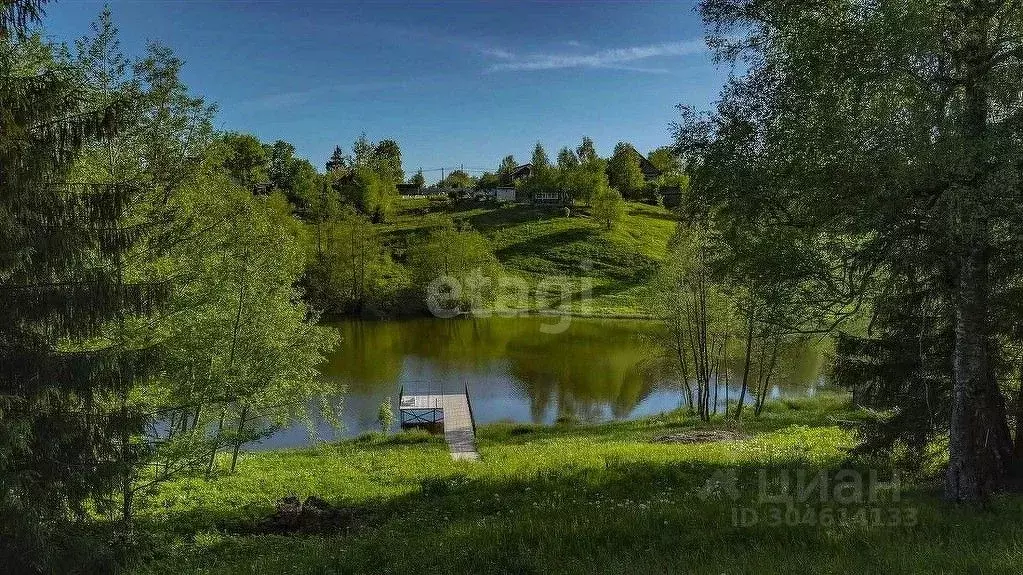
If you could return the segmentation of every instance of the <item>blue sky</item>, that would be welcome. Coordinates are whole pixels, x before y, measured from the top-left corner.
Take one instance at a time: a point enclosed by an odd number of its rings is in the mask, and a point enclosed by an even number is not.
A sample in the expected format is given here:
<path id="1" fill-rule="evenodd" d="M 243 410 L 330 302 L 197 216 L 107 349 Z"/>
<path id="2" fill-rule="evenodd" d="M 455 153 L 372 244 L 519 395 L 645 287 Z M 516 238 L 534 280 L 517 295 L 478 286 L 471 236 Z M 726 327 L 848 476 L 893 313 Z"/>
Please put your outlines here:
<path id="1" fill-rule="evenodd" d="M 127 54 L 141 54 L 148 39 L 167 44 L 187 62 L 182 75 L 193 91 L 218 104 L 217 128 L 253 133 L 265 141 L 285 139 L 320 169 L 337 143 L 347 150 L 362 131 L 373 141 L 390 137 L 401 144 L 406 172 L 457 167 L 494 169 L 506 153 L 527 162 L 534 143 L 541 140 L 552 157 L 563 144 L 575 146 L 584 134 L 591 137 L 605 156 L 619 140 L 631 141 L 643 153 L 670 141 L 669 123 L 676 118 L 676 103 L 708 107 L 728 74 L 726 69 L 715 67 L 703 42 L 704 30 L 692 2 L 638 2 L 450 3 L 374 1 L 361 6 L 326 2 L 136 0 L 110 3 Z M 45 27 L 51 39 L 69 41 L 88 32 L 89 22 L 102 10 L 103 2 L 64 0 L 48 6 Z M 425 172 L 430 181 L 439 177 L 439 172 Z"/>

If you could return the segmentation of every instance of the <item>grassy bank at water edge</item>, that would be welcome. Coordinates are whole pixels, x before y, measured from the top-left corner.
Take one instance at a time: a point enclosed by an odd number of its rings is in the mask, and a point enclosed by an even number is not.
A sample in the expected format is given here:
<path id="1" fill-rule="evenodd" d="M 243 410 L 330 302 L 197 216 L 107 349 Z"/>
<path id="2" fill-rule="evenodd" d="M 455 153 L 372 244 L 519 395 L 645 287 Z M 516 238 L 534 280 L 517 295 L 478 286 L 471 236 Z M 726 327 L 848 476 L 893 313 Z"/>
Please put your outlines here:
<path id="1" fill-rule="evenodd" d="M 760 420 L 745 422 L 741 428 L 719 420 L 706 425 L 680 413 L 611 424 L 542 426 L 499 424 L 480 428 L 481 462 L 452 462 L 441 439 L 421 434 L 375 435 L 312 449 L 253 452 L 243 455 L 237 474 L 209 480 L 188 477 L 169 485 L 148 506 L 139 525 L 153 535 L 153 551 L 136 571 L 143 573 L 841 573 L 1015 573 L 1023 560 L 1023 496 L 1005 496 L 994 501 L 991 510 L 980 511 L 944 504 L 930 485 L 901 480 L 901 499 L 872 502 L 812 498 L 789 509 L 761 497 L 760 474 L 772 480 L 803 470 L 810 478 L 820 469 L 834 480 L 855 441 L 855 421 L 863 416 L 843 396 L 825 395 L 812 399 L 771 403 Z M 344 520 L 324 531 L 302 534 L 266 533 L 263 520 L 274 513 L 276 501 L 288 496 L 316 496 L 344 509 Z M 733 432 L 703 443 L 666 443 L 653 440 L 668 435 L 688 437 L 703 428 Z"/>

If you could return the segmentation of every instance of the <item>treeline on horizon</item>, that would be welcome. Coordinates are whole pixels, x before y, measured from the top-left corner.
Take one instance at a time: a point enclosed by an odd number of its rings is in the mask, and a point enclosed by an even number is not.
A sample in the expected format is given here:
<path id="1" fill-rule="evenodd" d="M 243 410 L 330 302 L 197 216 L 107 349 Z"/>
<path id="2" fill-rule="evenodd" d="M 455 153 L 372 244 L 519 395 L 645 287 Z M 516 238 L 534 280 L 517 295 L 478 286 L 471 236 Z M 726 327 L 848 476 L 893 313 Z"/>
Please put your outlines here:
<path id="1" fill-rule="evenodd" d="M 400 143 L 390 138 L 373 143 L 363 134 L 352 143 L 350 155 L 337 145 L 322 173 L 306 159 L 296 157 L 294 145 L 282 140 L 267 144 L 250 134 L 229 132 L 216 137 L 224 155 L 221 165 L 234 183 L 257 194 L 290 204 L 297 220 L 307 225 L 309 234 L 307 271 L 302 280 L 312 306 L 332 316 L 349 315 L 383 317 L 427 313 L 424 293 L 432 281 L 441 276 L 455 279 L 463 286 L 473 285 L 472 275 L 480 273 L 491 279 L 499 273 L 499 264 L 486 238 L 463 223 L 418 236 L 408 249 L 395 250 L 385 242 L 377 225 L 392 222 L 399 194 L 398 185 L 407 182 L 420 191 L 426 184 L 421 171 L 405 178 Z M 640 154 L 628 143 L 620 142 L 609 159 L 600 158 L 591 139 L 585 136 L 577 148 L 562 147 L 553 164 L 540 142 L 533 149 L 528 177 L 513 177 L 519 165 L 511 154 L 505 157 L 493 173 L 487 172 L 476 178 L 461 170 L 454 170 L 435 185 L 453 202 L 467 201 L 472 190 L 483 192 L 500 187 L 515 187 L 517 195 L 526 204 L 539 194 L 557 193 L 566 205 L 578 208 L 576 215 L 586 215 L 605 230 L 611 230 L 623 217 L 625 200 L 658 202 L 661 190 L 685 191 L 689 181 L 678 155 L 666 146 L 654 150 L 648 157 L 660 174 L 651 180 L 641 171 Z M 494 293 L 478 290 L 461 294 L 456 303 L 465 311 L 493 304 Z"/>
<path id="2" fill-rule="evenodd" d="M 250 134 L 230 132 L 221 135 L 229 155 L 225 160 L 225 167 L 238 183 L 259 193 L 281 192 L 293 204 L 297 217 L 314 222 L 325 195 L 333 196 L 367 216 L 375 223 L 384 223 L 392 213 L 399 184 L 408 184 L 418 191 L 427 187 L 427 181 L 420 170 L 406 178 L 400 144 L 391 138 L 372 143 L 363 133 L 352 145 L 351 155 L 337 145 L 321 173 L 309 160 L 295 156 L 295 146 L 281 139 L 267 144 Z M 483 191 L 501 187 L 519 187 L 527 201 L 535 194 L 545 192 L 562 192 L 570 201 L 587 204 L 602 194 L 615 191 L 626 200 L 656 200 L 658 191 L 665 189 L 685 190 L 688 180 L 679 156 L 670 146 L 659 147 L 644 158 L 629 142 L 619 142 L 608 159 L 599 156 L 591 139 L 584 136 L 577 148 L 562 147 L 553 163 L 541 143 L 536 144 L 529 162 L 531 175 L 523 178 L 513 177 L 520 165 L 513 155 L 505 156 L 493 172 L 486 171 L 477 178 L 460 169 L 454 169 L 432 187 L 439 189 L 454 192 Z M 640 158 L 650 162 L 660 173 L 654 180 L 646 178 L 641 168 Z"/>

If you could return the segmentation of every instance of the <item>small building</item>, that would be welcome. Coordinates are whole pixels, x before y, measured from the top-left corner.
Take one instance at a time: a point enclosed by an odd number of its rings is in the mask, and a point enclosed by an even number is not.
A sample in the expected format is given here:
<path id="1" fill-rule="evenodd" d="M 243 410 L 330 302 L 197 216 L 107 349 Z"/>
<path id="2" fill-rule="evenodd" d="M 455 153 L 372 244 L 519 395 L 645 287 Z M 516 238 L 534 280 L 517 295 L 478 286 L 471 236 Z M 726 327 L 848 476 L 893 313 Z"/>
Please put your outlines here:
<path id="1" fill-rule="evenodd" d="M 644 176 L 644 181 L 649 182 L 655 180 L 662 175 L 662 171 L 657 168 L 652 162 L 642 154 L 633 148 L 630 149 L 637 159 L 640 167 L 640 169 Z"/>
<path id="2" fill-rule="evenodd" d="M 514 202 L 517 198 L 517 191 L 515 187 L 498 187 L 491 190 L 493 200 L 500 202 Z"/>
<path id="3" fill-rule="evenodd" d="M 511 180 L 516 181 L 530 177 L 532 175 L 533 167 L 531 163 L 527 163 L 516 167 L 511 173 Z"/>
<path id="4" fill-rule="evenodd" d="M 424 195 L 424 189 L 417 185 L 410 183 L 399 183 L 395 185 L 400 196 L 417 196 Z"/>
<path id="5" fill-rule="evenodd" d="M 655 180 L 662 175 L 662 171 L 660 170 L 651 162 L 645 157 L 640 154 L 639 156 L 640 160 L 640 168 L 644 175 L 644 178 L 647 182 Z"/>
<path id="6" fill-rule="evenodd" d="M 660 196 L 662 204 L 665 208 L 673 209 L 678 207 L 681 205 L 683 197 L 681 188 L 678 186 L 663 186 L 657 189 L 656 194 Z"/>
<path id="7" fill-rule="evenodd" d="M 477 199 L 488 201 L 503 202 L 513 202 L 517 201 L 517 188 L 509 186 L 500 186 L 476 191 L 474 195 Z"/>

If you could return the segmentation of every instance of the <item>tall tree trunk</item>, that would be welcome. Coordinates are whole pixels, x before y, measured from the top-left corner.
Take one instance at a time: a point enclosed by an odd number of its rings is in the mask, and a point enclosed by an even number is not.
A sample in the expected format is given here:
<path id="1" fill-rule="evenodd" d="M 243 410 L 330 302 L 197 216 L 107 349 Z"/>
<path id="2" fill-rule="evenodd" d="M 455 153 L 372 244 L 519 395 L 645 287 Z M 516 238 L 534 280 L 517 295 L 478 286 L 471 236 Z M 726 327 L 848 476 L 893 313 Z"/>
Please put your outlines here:
<path id="1" fill-rule="evenodd" d="M 222 407 L 216 431 L 214 436 L 212 448 L 210 452 L 210 456 L 207 463 L 206 478 L 209 479 L 212 475 L 216 461 L 216 457 L 219 451 L 225 416 L 225 408 Z"/>
<path id="2" fill-rule="evenodd" d="M 988 265 L 985 245 L 976 242 L 966 248 L 960 259 L 959 284 L 955 332 L 953 400 L 949 434 L 949 461 L 946 477 L 946 497 L 952 501 L 983 502 L 992 492 L 1005 488 L 1011 463 L 1012 449 L 1003 397 L 995 379 L 991 363 L 988 318 Z"/>
<path id="3" fill-rule="evenodd" d="M 976 0 L 964 13 L 967 42 L 965 53 L 963 132 L 965 139 L 963 180 L 958 191 L 955 236 L 958 246 L 958 276 L 953 363 L 953 401 L 949 433 L 949 462 L 946 474 L 945 494 L 949 500 L 967 502 L 984 502 L 990 494 L 1006 485 L 1011 462 L 1012 450 L 1004 401 L 994 374 L 989 319 L 989 226 L 985 196 L 989 184 L 987 138 L 989 107 L 988 85 L 993 54 L 991 24 L 993 13 L 989 2 Z"/>
<path id="4" fill-rule="evenodd" d="M 729 416 L 729 373 L 726 368 L 725 372 L 724 395 L 724 417 L 726 421 Z"/>
<path id="5" fill-rule="evenodd" d="M 688 364 L 684 347 L 685 330 L 681 325 L 681 320 L 676 317 L 673 321 L 675 322 L 672 328 L 672 337 L 674 341 L 674 347 L 681 374 L 682 385 L 689 411 L 693 412 L 693 394 L 691 386 L 689 382 L 689 373 Z"/>
<path id="6" fill-rule="evenodd" d="M 701 407 L 701 418 L 705 421 L 709 421 L 709 415 L 708 411 L 713 348 L 709 348 L 709 324 L 707 300 L 708 290 L 706 275 L 706 269 L 703 264 L 704 252 L 701 248 L 701 265 L 699 279 L 699 327 L 699 339 L 701 362 L 703 393 Z"/>
<path id="7" fill-rule="evenodd" d="M 780 338 L 775 336 L 770 360 L 767 369 L 756 404 L 754 413 L 754 417 L 758 417 L 761 415 L 765 402 L 771 379 L 777 364 L 779 342 Z"/>
<path id="8" fill-rule="evenodd" d="M 748 387 L 748 382 L 750 370 L 754 325 L 754 309 L 751 304 L 748 320 L 748 327 L 746 341 L 746 348 L 744 364 L 743 377 L 735 412 L 735 418 L 738 420 L 741 416 Z"/>
<path id="9" fill-rule="evenodd" d="M 120 435 L 121 451 L 120 455 L 122 468 L 121 479 L 122 502 L 121 513 L 121 525 L 125 534 L 131 533 L 133 526 L 133 476 L 134 466 L 130 446 L 130 436 L 128 426 L 128 389 L 122 389 L 120 403 L 121 421 L 119 431 Z"/>
<path id="10" fill-rule="evenodd" d="M 240 413 L 232 455 L 230 471 L 233 475 L 235 471 L 240 449 L 243 443 L 242 433 L 243 435 L 249 409 L 247 404 L 245 405 Z"/>
<path id="11" fill-rule="evenodd" d="M 1023 461 L 1023 368 L 1021 368 L 1019 378 L 1015 409 L 1015 430 L 1014 453 L 1014 457 L 1017 462 Z"/>

